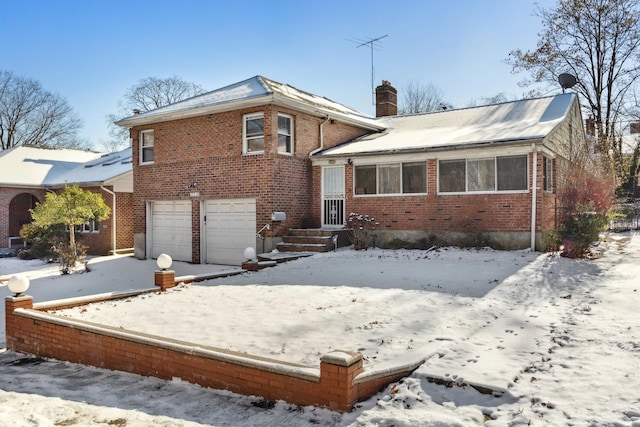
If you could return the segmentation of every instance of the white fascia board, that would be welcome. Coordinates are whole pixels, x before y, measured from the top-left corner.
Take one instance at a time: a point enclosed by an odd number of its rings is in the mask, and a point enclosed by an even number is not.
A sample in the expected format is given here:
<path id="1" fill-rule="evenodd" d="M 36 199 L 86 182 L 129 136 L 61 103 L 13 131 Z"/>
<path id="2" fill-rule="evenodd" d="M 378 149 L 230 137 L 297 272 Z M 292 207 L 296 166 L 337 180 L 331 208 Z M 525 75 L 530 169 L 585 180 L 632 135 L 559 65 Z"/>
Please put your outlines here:
<path id="1" fill-rule="evenodd" d="M 271 103 L 273 100 L 273 95 L 266 95 L 237 101 L 237 100 L 200 107 L 176 111 L 172 111 L 155 115 L 139 117 L 134 116 L 117 121 L 115 125 L 126 127 L 132 127 L 145 125 L 162 122 L 194 117 L 222 112 L 230 111 L 262 105 Z"/>
<path id="2" fill-rule="evenodd" d="M 332 155 L 324 155 L 311 157 L 312 165 L 328 165 L 332 159 L 336 165 L 341 160 L 351 159 L 353 164 L 360 164 L 384 162 L 417 161 L 434 158 L 442 159 L 478 158 L 487 157 L 504 156 L 525 154 L 531 151 L 531 143 L 540 143 L 543 139 L 533 139 L 486 144 L 469 144 L 443 147 L 421 148 L 401 150 L 383 150 L 364 153 L 348 153 Z"/>
<path id="3" fill-rule="evenodd" d="M 379 131 L 386 129 L 386 126 L 374 122 L 376 119 L 371 119 L 354 117 L 337 111 L 324 108 L 297 101 L 292 99 L 274 94 L 273 97 L 274 104 L 292 109 L 298 111 L 305 112 L 318 117 L 329 117 L 344 123 L 354 125 L 368 130 Z"/>

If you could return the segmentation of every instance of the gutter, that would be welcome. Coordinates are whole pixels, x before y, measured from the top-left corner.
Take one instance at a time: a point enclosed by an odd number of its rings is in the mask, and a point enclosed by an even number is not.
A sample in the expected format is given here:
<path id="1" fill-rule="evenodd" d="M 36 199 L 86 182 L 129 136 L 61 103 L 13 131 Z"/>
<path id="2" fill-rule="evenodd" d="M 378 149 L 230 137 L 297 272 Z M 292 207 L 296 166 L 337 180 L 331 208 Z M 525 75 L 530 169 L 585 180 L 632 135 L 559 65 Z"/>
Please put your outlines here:
<path id="1" fill-rule="evenodd" d="M 310 157 L 319 152 L 323 150 L 324 146 L 324 141 L 323 126 L 330 120 L 330 116 L 328 114 L 325 119 L 319 126 L 320 145 L 319 148 L 313 150 L 309 153 L 309 157 Z"/>
<path id="2" fill-rule="evenodd" d="M 536 224 L 537 220 L 536 216 L 537 212 L 537 149 L 536 144 L 534 141 L 531 148 L 532 152 L 532 182 L 531 215 L 531 251 L 535 253 Z"/>
<path id="3" fill-rule="evenodd" d="M 349 153 L 340 153 L 336 154 L 326 153 L 315 159 L 328 158 L 363 157 L 379 155 L 432 152 L 453 151 L 475 148 L 484 148 L 493 146 L 514 145 L 525 145 L 533 142 L 533 144 L 543 141 L 543 138 L 538 136 L 530 138 L 519 140 L 487 141 L 479 142 L 475 143 L 459 144 L 447 146 L 425 147 L 421 147 L 398 149 L 391 149 Z M 316 154 L 313 151 L 310 155 Z"/>
<path id="4" fill-rule="evenodd" d="M 112 212 L 112 245 L 113 249 L 112 250 L 114 254 L 117 250 L 117 231 L 116 218 L 117 220 L 116 214 L 117 208 L 116 201 L 116 193 L 108 189 L 101 185 L 100 188 L 107 193 L 112 195 L 112 203 L 113 207 Z"/>

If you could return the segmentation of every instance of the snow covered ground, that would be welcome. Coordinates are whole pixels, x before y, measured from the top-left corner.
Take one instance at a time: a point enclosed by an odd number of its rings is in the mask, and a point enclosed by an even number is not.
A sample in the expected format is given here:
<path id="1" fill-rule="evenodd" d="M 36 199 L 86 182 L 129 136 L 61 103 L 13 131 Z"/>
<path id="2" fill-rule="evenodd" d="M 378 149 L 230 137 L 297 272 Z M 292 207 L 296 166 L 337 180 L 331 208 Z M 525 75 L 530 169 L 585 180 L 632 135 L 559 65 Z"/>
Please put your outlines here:
<path id="1" fill-rule="evenodd" d="M 0 426 L 98 425 L 159 426 L 382 426 L 640 426 L 640 319 L 637 314 L 640 282 L 640 235 L 610 235 L 596 261 L 570 260 L 548 254 L 448 248 L 436 251 L 343 250 L 287 263 L 258 272 L 181 286 L 161 295 L 151 295 L 61 312 L 71 316 L 285 360 L 317 365 L 320 355 L 334 348 L 363 351 L 367 369 L 408 359 L 430 357 L 414 374 L 344 414 L 312 407 L 300 408 L 281 402 L 265 406 L 259 399 L 204 388 L 177 380 L 167 381 L 30 357 L 0 349 Z M 42 263 L 0 259 L 0 276 L 31 269 L 32 286 L 29 292 L 36 301 L 151 286 L 156 264 L 127 257 L 104 257 L 90 261 L 91 272 L 64 277 L 42 271 Z M 175 264 L 176 275 L 205 273 L 228 267 Z M 501 397 L 485 394 L 466 384 L 502 391 Z M 9 295 L 8 289 L 0 287 L 0 295 Z M 172 311 L 185 306 L 192 310 Z"/>

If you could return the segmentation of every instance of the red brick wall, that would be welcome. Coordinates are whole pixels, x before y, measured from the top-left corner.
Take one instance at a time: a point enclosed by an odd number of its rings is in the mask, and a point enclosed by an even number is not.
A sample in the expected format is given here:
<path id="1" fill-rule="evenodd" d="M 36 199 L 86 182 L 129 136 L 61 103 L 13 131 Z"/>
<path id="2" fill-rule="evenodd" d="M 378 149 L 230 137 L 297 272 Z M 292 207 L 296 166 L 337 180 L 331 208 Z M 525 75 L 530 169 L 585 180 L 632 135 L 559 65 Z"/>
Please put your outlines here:
<path id="1" fill-rule="evenodd" d="M 8 247 L 8 237 L 20 236 L 16 233 L 16 229 L 19 233 L 20 223 L 26 221 L 30 223 L 31 219 L 29 214 L 27 218 L 24 214 L 24 208 L 31 208 L 26 206 L 21 206 L 13 205 L 20 210 L 21 214 L 10 214 L 11 201 L 18 196 L 22 198 L 29 198 L 29 196 L 35 196 L 41 203 L 44 199 L 45 190 L 41 189 L 34 189 L 12 188 L 2 187 L 0 190 L 0 248 Z"/>
<path id="2" fill-rule="evenodd" d="M 41 203 L 45 200 L 45 189 L 32 189 L 2 188 L 0 192 L 0 247 L 5 247 L 8 243 L 8 236 L 19 236 L 15 233 L 20 230 L 16 222 L 24 222 L 28 217 L 17 214 L 10 215 L 9 210 L 12 200 L 14 200 L 13 208 L 23 213 L 27 207 L 15 203 L 15 198 L 20 197 L 26 199 L 33 194 Z M 131 193 L 117 193 L 118 213 L 117 219 L 119 228 L 117 237 L 119 248 L 129 248 L 133 246 L 133 234 L 132 217 L 133 213 Z M 110 217 L 100 223 L 100 229 L 98 233 L 82 233 L 83 243 L 89 246 L 88 253 L 106 255 L 112 248 L 112 214 Z M 112 196 L 98 187 L 88 187 L 83 189 L 103 195 L 102 196 L 106 204 L 112 209 Z M 32 219 L 29 213 L 28 222 Z"/>
<path id="3" fill-rule="evenodd" d="M 116 219 L 116 225 L 117 233 L 116 237 L 117 243 L 117 247 L 111 249 L 125 249 L 133 247 L 133 193 L 116 193 L 117 212 Z"/>
<path id="4" fill-rule="evenodd" d="M 184 342 L 164 341 L 162 337 L 150 336 L 43 313 L 33 309 L 32 297 L 25 296 L 16 298 L 10 297 L 5 298 L 6 340 L 8 349 L 56 359 L 166 379 L 178 378 L 207 387 L 229 390 L 241 394 L 260 396 L 269 400 L 281 400 L 300 405 L 316 405 L 347 412 L 357 401 L 362 400 L 383 389 L 390 383 L 410 374 L 418 365 L 409 368 L 387 369 L 380 375 L 358 378 L 363 371 L 362 358 L 359 353 L 340 353 L 337 361 L 330 355 L 321 357 L 320 370 L 312 368 L 207 347 Z M 52 310 L 59 308 L 49 305 L 47 309 Z M 60 307 L 65 307 L 65 301 L 60 301 Z"/>
<path id="5" fill-rule="evenodd" d="M 281 236 L 289 228 L 306 227 L 312 225 L 312 215 L 311 166 L 308 153 L 320 147 L 320 126 L 324 119 L 270 105 L 160 123 L 132 128 L 134 175 L 134 185 L 133 210 L 134 214 L 133 233 L 146 233 L 146 201 L 163 200 L 192 200 L 192 260 L 200 263 L 200 200 L 231 198 L 256 198 L 256 231 L 267 223 L 271 223 L 271 214 L 274 210 L 287 212 L 287 221 L 273 224 L 273 229 L 266 232 L 265 236 Z M 242 136 L 243 114 L 263 112 L 265 119 L 265 153 L 256 155 L 242 155 Z M 294 119 L 294 156 L 277 154 L 277 113 L 292 115 Z M 335 122 L 328 121 L 323 125 L 324 147 L 330 147 L 366 133 L 363 129 Z M 154 163 L 150 165 L 139 165 L 139 131 L 147 129 L 154 129 Z M 196 189 L 187 189 L 188 184 L 197 183 Z M 196 197 L 189 197 L 194 190 L 200 194 Z"/>
<path id="6" fill-rule="evenodd" d="M 345 165 L 346 213 L 355 212 L 372 216 L 380 223 L 379 230 L 390 231 L 398 231 L 413 230 L 438 233 L 454 232 L 459 233 L 531 233 L 531 205 L 532 195 L 530 191 L 523 193 L 505 193 L 446 195 L 437 193 L 437 159 L 428 159 L 427 164 L 428 186 L 428 194 L 416 196 L 407 195 L 395 196 L 375 196 L 353 197 L 353 165 Z M 537 167 L 537 223 L 536 230 L 539 232 L 552 230 L 555 226 L 555 194 L 542 191 L 542 154 L 538 152 Z M 313 171 L 314 186 L 312 204 L 312 225 L 318 227 L 321 222 L 321 167 L 315 167 Z M 533 168 L 531 155 L 529 155 L 529 171 Z M 529 185 L 532 185 L 532 176 L 530 172 Z"/>

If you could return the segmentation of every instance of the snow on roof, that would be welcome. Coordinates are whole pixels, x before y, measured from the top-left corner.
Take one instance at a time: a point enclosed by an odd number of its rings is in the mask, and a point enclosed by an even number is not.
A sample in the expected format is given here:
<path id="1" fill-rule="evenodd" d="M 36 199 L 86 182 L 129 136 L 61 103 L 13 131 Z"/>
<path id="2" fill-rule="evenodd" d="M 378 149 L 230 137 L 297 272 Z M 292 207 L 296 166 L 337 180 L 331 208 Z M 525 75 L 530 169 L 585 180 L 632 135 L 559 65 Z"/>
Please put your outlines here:
<path id="1" fill-rule="evenodd" d="M 56 177 L 55 181 L 46 181 L 45 184 L 50 186 L 61 185 L 65 183 L 92 184 L 103 184 L 108 181 L 124 174 L 132 172 L 132 151 L 130 147 L 118 152 L 103 154 L 98 159 L 93 159 L 70 170 Z"/>
<path id="2" fill-rule="evenodd" d="M 108 155 L 84 150 L 46 148 L 33 146 L 21 146 L 0 152 L 0 186 L 36 187 L 62 185 L 66 182 L 71 183 L 99 183 L 118 176 L 122 174 L 124 169 L 132 170 L 130 149 Z M 118 155 L 124 159 L 128 151 L 129 163 L 120 165 L 115 163 L 111 164 L 107 169 L 103 169 L 95 167 L 84 170 L 85 165 L 91 165 L 99 163 L 107 156 L 111 159 L 115 159 L 114 155 Z"/>
<path id="3" fill-rule="evenodd" d="M 62 174 L 76 167 L 80 164 L 100 157 L 99 153 L 80 150 L 47 148 L 32 146 L 19 146 L 14 148 L 0 152 L 0 185 L 7 186 L 15 185 L 22 186 L 42 186 L 47 181 L 53 181 Z"/>
<path id="4" fill-rule="evenodd" d="M 406 116 L 383 117 L 378 120 L 387 127 L 384 131 L 367 135 L 317 154 L 312 157 L 358 155 L 410 151 L 418 151 L 468 145 L 541 139 L 550 134 L 567 115 L 576 95 L 568 93 L 556 96 L 523 100 L 492 105 Z"/>
<path id="5" fill-rule="evenodd" d="M 358 122 L 368 127 L 380 128 L 375 119 L 354 109 L 326 98 L 302 91 L 290 85 L 280 83 L 262 76 L 255 76 L 246 80 L 203 94 L 159 108 L 137 114 L 120 120 L 116 124 L 128 127 L 156 122 L 200 115 L 245 106 L 252 101 L 256 104 L 280 101 L 293 103 L 316 110 L 320 114 L 330 114 L 335 117 Z"/>

